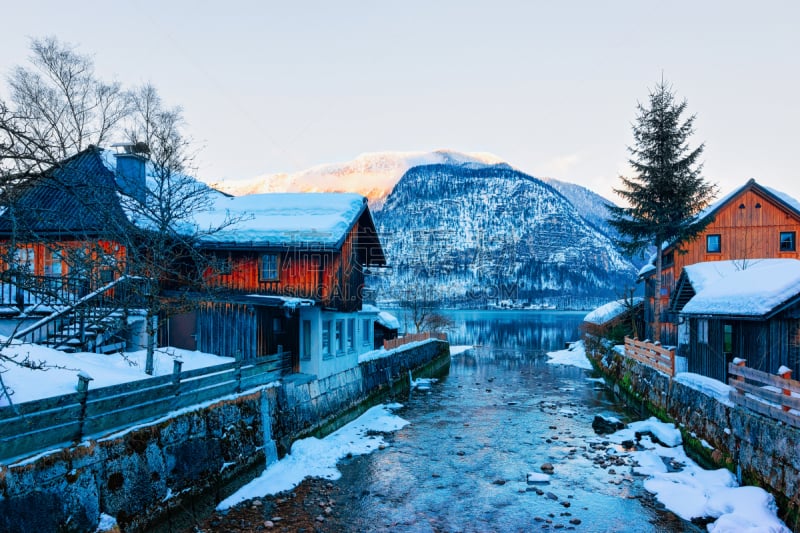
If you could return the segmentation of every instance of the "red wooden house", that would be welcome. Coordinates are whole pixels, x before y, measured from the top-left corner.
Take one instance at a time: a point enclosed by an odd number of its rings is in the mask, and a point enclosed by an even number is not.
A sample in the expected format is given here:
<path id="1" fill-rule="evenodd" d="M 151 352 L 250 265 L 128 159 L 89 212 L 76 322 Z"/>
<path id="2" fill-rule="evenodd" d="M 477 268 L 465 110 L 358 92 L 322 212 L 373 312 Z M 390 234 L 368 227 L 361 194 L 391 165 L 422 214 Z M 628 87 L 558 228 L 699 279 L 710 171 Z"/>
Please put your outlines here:
<path id="1" fill-rule="evenodd" d="M 355 194 L 265 194 L 236 198 L 209 189 L 210 208 L 194 213 L 188 224 L 206 228 L 233 214 L 234 223 L 202 239 L 198 248 L 213 260 L 204 277 L 213 290 L 191 292 L 181 287 L 181 314 L 165 317 L 158 334 L 161 343 L 223 355 L 253 358 L 283 352 L 285 369 L 323 375 L 354 365 L 359 353 L 372 349 L 375 310 L 361 311 L 365 268 L 385 266 L 386 262 L 365 198 Z M 93 146 L 7 194 L 0 218 L 0 253 L 3 276 L 0 280 L 0 311 L 4 311 L 8 320 L 24 320 L 39 311 L 44 314 L 67 307 L 98 288 L 127 274 L 127 250 L 113 239 L 114 234 L 137 222 L 128 215 L 119 197 L 147 186 L 150 163 L 144 157 L 129 150 L 116 155 Z M 95 349 L 85 343 L 72 343 L 74 349 Z M 64 327 L 70 325 L 63 318 L 58 321 Z M 47 341 L 43 332 L 36 341 Z"/>
<path id="2" fill-rule="evenodd" d="M 681 333 L 679 313 L 687 301 L 686 292 L 680 290 L 681 275 L 686 265 L 712 261 L 733 261 L 745 268 L 750 261 L 767 258 L 800 258 L 800 251 L 797 246 L 797 238 L 800 231 L 800 202 L 778 191 L 762 185 L 751 179 L 741 187 L 730 193 L 703 212 L 700 217 L 710 217 L 712 221 L 698 238 L 690 242 L 672 243 L 662 249 L 663 270 L 661 291 L 662 329 L 660 339 L 662 344 L 678 346 L 679 352 L 686 349 L 688 341 L 688 331 Z M 646 336 L 653 339 L 655 267 L 651 264 L 644 267 L 639 276 L 645 281 L 645 314 Z"/>

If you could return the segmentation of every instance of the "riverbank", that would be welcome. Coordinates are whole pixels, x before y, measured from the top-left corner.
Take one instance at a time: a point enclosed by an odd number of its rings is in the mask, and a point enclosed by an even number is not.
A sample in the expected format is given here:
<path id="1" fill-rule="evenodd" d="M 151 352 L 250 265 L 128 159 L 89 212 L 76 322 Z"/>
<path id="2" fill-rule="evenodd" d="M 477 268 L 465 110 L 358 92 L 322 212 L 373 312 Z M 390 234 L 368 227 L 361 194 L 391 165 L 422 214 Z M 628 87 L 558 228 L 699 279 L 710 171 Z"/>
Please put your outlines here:
<path id="1" fill-rule="evenodd" d="M 734 405 L 728 398 L 725 384 L 695 374 L 681 373 L 672 378 L 613 351 L 597 350 L 587 352 L 593 365 L 610 383 L 616 395 L 643 417 L 653 415 L 662 421 L 673 423 L 680 429 L 687 454 L 706 468 L 725 468 L 736 476 L 740 484 L 760 487 L 774 496 L 780 510 L 779 517 L 794 531 L 800 530 L 798 511 L 800 507 L 800 460 L 796 452 L 800 439 L 800 432 L 795 428 Z"/>
<path id="2" fill-rule="evenodd" d="M 177 531 L 192 524 L 196 515 L 205 516 L 219 501 L 259 474 L 265 466 L 286 453 L 294 440 L 310 434 L 375 397 L 408 384 L 408 371 L 450 364 L 449 346 L 446 342 L 433 340 L 392 350 L 381 357 L 318 381 L 313 376 L 291 375 L 277 383 L 182 410 L 161 419 L 88 440 L 76 446 L 62 449 L 2 467 L 0 483 L 4 497 L 0 502 L 0 531 L 94 531 L 103 517 L 106 525 L 116 520 L 117 527 L 125 531 Z"/>

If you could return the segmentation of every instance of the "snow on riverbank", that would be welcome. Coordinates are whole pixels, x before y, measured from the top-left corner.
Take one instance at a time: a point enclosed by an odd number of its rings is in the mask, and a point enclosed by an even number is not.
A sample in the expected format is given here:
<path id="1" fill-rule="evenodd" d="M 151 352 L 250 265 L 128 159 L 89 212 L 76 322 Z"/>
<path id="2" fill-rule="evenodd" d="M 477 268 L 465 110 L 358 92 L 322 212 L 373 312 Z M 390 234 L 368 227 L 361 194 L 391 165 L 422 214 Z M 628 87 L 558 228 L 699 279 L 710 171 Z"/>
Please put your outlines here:
<path id="1" fill-rule="evenodd" d="M 634 473 L 649 477 L 644 481 L 644 488 L 655 495 L 669 510 L 687 520 L 697 517 L 711 517 L 717 520 L 708 526 L 708 531 L 714 533 L 764 532 L 769 533 L 789 533 L 790 531 L 777 516 L 777 506 L 773 496 L 760 488 L 751 486 L 739 487 L 733 475 L 727 469 L 704 470 L 685 454 L 680 433 L 673 424 L 665 424 L 654 417 L 647 420 L 631 423 L 628 427 L 609 436 L 609 440 L 618 444 L 624 441 L 635 441 L 637 433 L 650 432 L 661 444 L 656 443 L 649 435 L 642 435 L 637 450 L 629 453 L 639 466 L 634 467 Z"/>
<path id="2" fill-rule="evenodd" d="M 372 407 L 357 419 L 322 439 L 311 437 L 294 442 L 290 453 L 278 462 L 268 465 L 265 471 L 258 477 L 221 502 L 217 505 L 217 510 L 223 510 L 249 499 L 293 489 L 307 477 L 318 477 L 334 480 L 342 476 L 336 466 L 339 460 L 349 455 L 359 455 L 368 454 L 386 444 L 382 437 L 370 433 L 376 432 L 383 433 L 395 431 L 410 423 L 393 413 L 402 404 L 389 404 Z"/>
<path id="3" fill-rule="evenodd" d="M 91 377 L 90 389 L 150 378 L 145 372 L 146 350 L 120 354 L 75 353 L 70 354 L 39 345 L 14 342 L 4 350 L 3 354 L 20 363 L 28 359 L 34 365 L 43 362 L 47 367 L 43 370 L 36 370 L 10 362 L 0 362 L 3 382 L 11 393 L 11 401 L 19 403 L 76 392 L 79 372 L 83 372 Z M 154 364 L 154 376 L 169 374 L 173 372 L 173 360 L 180 359 L 183 363 L 182 370 L 189 370 L 233 362 L 233 358 L 169 347 L 156 349 Z M 0 406 L 8 404 L 8 398 L 0 394 Z"/>
<path id="4" fill-rule="evenodd" d="M 586 354 L 584 345 L 582 341 L 573 342 L 567 349 L 546 353 L 549 358 L 548 363 L 551 364 L 570 365 L 585 369 L 591 370 L 592 366 Z"/>

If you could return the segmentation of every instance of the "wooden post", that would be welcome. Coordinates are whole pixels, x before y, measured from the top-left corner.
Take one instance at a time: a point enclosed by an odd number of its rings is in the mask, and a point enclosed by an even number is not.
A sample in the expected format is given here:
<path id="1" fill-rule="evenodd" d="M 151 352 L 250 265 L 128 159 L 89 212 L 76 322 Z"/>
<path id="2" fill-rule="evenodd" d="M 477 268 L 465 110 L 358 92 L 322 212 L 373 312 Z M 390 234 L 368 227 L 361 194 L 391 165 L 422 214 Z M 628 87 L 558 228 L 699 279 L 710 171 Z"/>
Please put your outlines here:
<path id="1" fill-rule="evenodd" d="M 172 383 L 174 388 L 174 392 L 176 396 L 179 394 L 180 388 L 180 375 L 182 370 L 182 366 L 183 362 L 179 359 L 174 359 L 173 362 Z"/>
<path id="2" fill-rule="evenodd" d="M 746 366 L 746 360 L 744 359 L 738 358 L 734 358 L 732 362 L 735 365 L 742 368 Z M 738 381 L 744 381 L 744 377 L 742 376 L 736 376 L 735 380 Z"/>
<path id="3" fill-rule="evenodd" d="M 80 403 L 81 407 L 80 416 L 80 424 L 77 433 L 74 438 L 74 441 L 77 445 L 82 439 L 84 430 L 89 383 L 93 378 L 86 373 L 82 371 L 78 373 L 78 380 L 77 391 L 80 395 Z"/>
<path id="4" fill-rule="evenodd" d="M 784 366 L 781 366 L 778 371 L 778 375 L 782 378 L 787 380 L 791 379 L 792 370 Z M 791 396 L 791 390 L 783 387 L 782 391 L 784 396 Z M 790 411 L 790 407 L 786 405 L 782 405 L 782 411 L 786 412 Z"/>

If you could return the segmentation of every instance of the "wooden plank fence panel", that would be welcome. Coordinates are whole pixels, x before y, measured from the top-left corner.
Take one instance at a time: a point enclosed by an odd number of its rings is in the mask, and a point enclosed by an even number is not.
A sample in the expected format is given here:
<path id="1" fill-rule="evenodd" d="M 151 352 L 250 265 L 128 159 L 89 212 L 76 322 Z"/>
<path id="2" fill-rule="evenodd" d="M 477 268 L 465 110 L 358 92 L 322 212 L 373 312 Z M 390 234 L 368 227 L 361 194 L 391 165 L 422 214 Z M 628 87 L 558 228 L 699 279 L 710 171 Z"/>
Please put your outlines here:
<path id="1" fill-rule="evenodd" d="M 84 435 L 89 435 L 108 432 L 164 416 L 173 409 L 174 394 L 147 402 L 108 412 L 102 413 L 86 418 L 84 425 Z"/>
<path id="2" fill-rule="evenodd" d="M 269 384 L 280 379 L 281 375 L 281 371 L 275 371 L 271 372 L 266 372 L 252 375 L 247 377 L 243 376 L 241 380 L 241 390 L 246 390 Z"/>
<path id="3" fill-rule="evenodd" d="M 106 397 L 119 395 L 140 390 L 144 388 L 153 388 L 171 383 L 174 379 L 172 374 L 157 376 L 110 386 L 95 388 L 89 388 L 87 397 L 89 401 Z"/>
<path id="4" fill-rule="evenodd" d="M 730 395 L 731 400 L 737 405 L 742 406 L 763 415 L 783 422 L 794 427 L 800 427 L 800 418 L 788 412 L 784 411 L 779 407 L 771 406 L 755 399 L 747 396 L 737 391 L 733 391 Z"/>
<path id="5" fill-rule="evenodd" d="M 56 425 L 39 430 L 0 439 L 0 459 L 5 461 L 10 458 L 29 454 L 35 450 L 42 450 L 57 446 L 70 446 L 74 443 L 80 431 L 80 421 L 75 421 L 68 424 Z"/>
<path id="6" fill-rule="evenodd" d="M 47 411 L 61 409 L 80 402 L 81 395 L 78 392 L 74 393 L 27 402 L 19 403 L 12 406 L 6 406 L 0 407 L 0 420 L 13 418 L 30 414 L 35 414 Z"/>
<path id="7" fill-rule="evenodd" d="M 662 345 L 625 337 L 625 355 L 670 376 L 674 376 L 675 372 L 675 348 L 667 348 Z"/>
<path id="8" fill-rule="evenodd" d="M 238 362 L 232 362 L 210 367 L 200 368 L 181 372 L 180 376 L 182 381 L 191 379 L 216 373 L 230 371 L 236 369 L 239 364 Z"/>
<path id="9" fill-rule="evenodd" d="M 186 407 L 196 404 L 223 397 L 237 392 L 239 385 L 239 381 L 228 381 L 208 387 L 190 389 L 174 398 L 174 409 Z"/>
<path id="10" fill-rule="evenodd" d="M 87 401 L 86 408 L 86 417 L 93 417 L 118 410 L 123 410 L 130 407 L 138 405 L 142 405 L 165 398 L 171 397 L 175 395 L 175 389 L 171 382 L 166 384 L 161 385 L 127 393 L 110 396 Z"/>
<path id="11" fill-rule="evenodd" d="M 775 375 L 744 366 L 740 366 L 730 363 L 728 366 L 728 373 L 739 376 L 783 389 L 787 389 L 800 394 L 800 381 L 789 379 L 785 379 Z"/>
<path id="12" fill-rule="evenodd" d="M 782 392 L 778 392 L 766 389 L 760 386 L 750 384 L 733 379 L 729 379 L 729 385 L 735 388 L 742 393 L 748 393 L 780 406 L 786 406 L 792 409 L 800 410 L 800 397 L 784 395 Z"/>
<path id="13" fill-rule="evenodd" d="M 67 424 L 71 424 L 80 420 L 81 410 L 81 404 L 74 404 L 60 409 L 50 410 L 39 413 L 35 413 L 12 419 L 7 419 L 0 422 L 0 435 L 6 436 L 19 435 L 32 432 L 42 431 L 49 427 L 53 427 Z"/>

